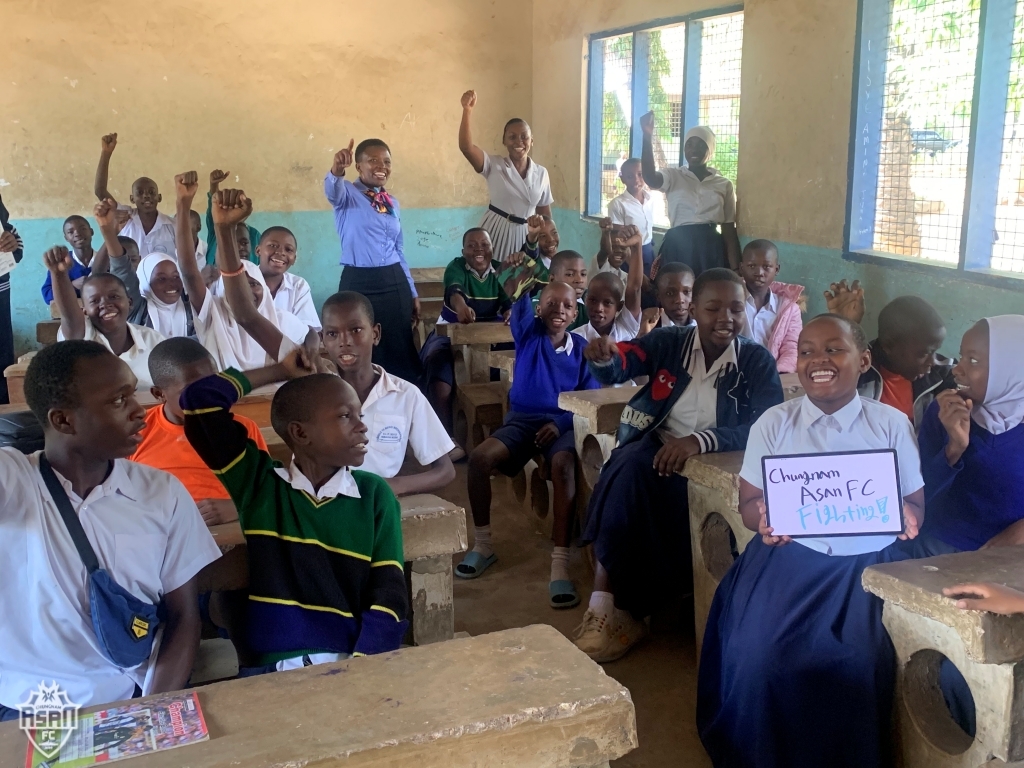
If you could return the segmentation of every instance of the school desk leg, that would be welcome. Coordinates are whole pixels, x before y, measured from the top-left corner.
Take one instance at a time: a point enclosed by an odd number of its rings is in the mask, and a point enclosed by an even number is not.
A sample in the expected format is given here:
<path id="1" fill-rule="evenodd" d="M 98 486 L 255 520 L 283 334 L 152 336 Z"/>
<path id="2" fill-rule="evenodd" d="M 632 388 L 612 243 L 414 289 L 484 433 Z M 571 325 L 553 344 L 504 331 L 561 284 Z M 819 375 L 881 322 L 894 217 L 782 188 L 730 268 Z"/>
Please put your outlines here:
<path id="1" fill-rule="evenodd" d="M 413 618 L 413 636 L 416 646 L 453 639 L 454 634 L 453 569 L 451 554 L 441 556 L 422 558 L 412 562 L 410 572 Z"/>

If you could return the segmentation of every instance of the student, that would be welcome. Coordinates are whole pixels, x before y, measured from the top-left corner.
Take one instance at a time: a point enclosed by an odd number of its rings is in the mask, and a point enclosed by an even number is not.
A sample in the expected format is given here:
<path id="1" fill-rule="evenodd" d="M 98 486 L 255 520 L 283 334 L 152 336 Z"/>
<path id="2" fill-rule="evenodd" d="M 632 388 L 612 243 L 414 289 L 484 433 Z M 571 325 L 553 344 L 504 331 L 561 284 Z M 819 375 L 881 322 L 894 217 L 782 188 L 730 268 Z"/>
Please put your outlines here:
<path id="1" fill-rule="evenodd" d="M 390 373 L 411 382 L 419 382 L 422 372 L 419 356 L 413 340 L 412 329 L 420 318 L 420 300 L 404 254 L 404 243 L 398 201 L 384 188 L 391 175 L 392 161 L 388 145 L 380 139 L 366 139 L 353 149 L 354 140 L 335 155 L 334 162 L 324 179 L 325 195 L 334 208 L 335 224 L 341 243 L 341 262 L 343 269 L 338 290 L 362 293 L 370 300 L 382 329 L 381 343 L 373 350 L 374 361 Z M 353 183 L 343 178 L 354 160 L 359 178 Z"/>
<path id="2" fill-rule="evenodd" d="M 862 374 L 858 387 L 861 396 L 876 400 L 901 410 L 919 429 L 926 409 L 943 389 L 955 388 L 952 371 L 955 362 L 937 354 L 945 339 L 946 331 L 943 321 L 934 308 L 923 299 L 915 296 L 903 296 L 892 301 L 881 310 L 878 319 L 878 338 L 870 343 L 871 367 Z"/>
<path id="3" fill-rule="evenodd" d="M 604 384 L 622 383 L 641 375 L 650 379 L 623 410 L 616 448 L 605 465 L 591 499 L 583 542 L 593 542 L 596 557 L 594 591 L 574 643 L 600 664 L 618 659 L 648 634 L 645 618 L 691 588 L 687 481 L 679 474 L 690 457 L 703 453 L 742 450 L 751 424 L 766 410 L 784 399 L 774 362 L 764 348 L 738 336 L 743 322 L 743 285 L 738 275 L 728 269 L 706 270 L 696 281 L 694 292 L 696 327 L 658 329 L 634 342 L 616 344 L 608 337 L 593 341 L 585 353 L 594 376 Z"/>
<path id="4" fill-rule="evenodd" d="M 217 169 L 210 172 L 207 200 L 206 224 L 207 228 L 206 252 L 206 265 L 213 267 L 216 263 L 216 251 L 217 245 L 212 213 L 213 197 L 218 191 L 220 186 L 230 175 L 228 171 Z M 261 232 L 244 221 L 239 224 L 238 230 L 245 229 L 244 237 L 241 231 L 237 232 L 236 237 L 243 260 L 248 260 L 254 263 L 259 262 L 255 249 L 260 240 Z"/>
<path id="5" fill-rule="evenodd" d="M 277 309 L 292 314 L 314 331 L 321 331 L 321 324 L 312 299 L 310 286 L 305 279 L 288 271 L 295 263 L 297 256 L 297 242 L 293 232 L 282 226 L 272 226 L 263 232 L 256 249 L 259 267 Z M 239 243 L 239 253 L 244 253 L 243 246 Z"/>
<path id="6" fill-rule="evenodd" d="M 654 282 L 655 292 L 658 306 L 644 310 L 641 321 L 641 329 L 638 335 L 643 336 L 657 328 L 694 326 L 695 322 L 691 314 L 695 278 L 693 270 L 687 265 L 679 261 L 663 266 L 658 272 Z"/>
<path id="7" fill-rule="evenodd" d="M 620 234 L 626 227 L 613 225 L 610 218 L 606 217 L 599 221 L 601 236 L 599 250 L 591 262 L 589 272 L 589 280 L 593 280 L 597 274 L 607 272 L 619 278 L 624 284 L 628 278 L 630 249 L 622 245 L 623 239 Z"/>
<path id="8" fill-rule="evenodd" d="M 587 272 L 586 263 L 582 255 L 575 251 L 569 250 L 564 250 L 556 253 L 550 263 L 549 282 L 560 282 L 568 285 L 574 289 L 577 303 L 577 312 L 568 329 L 570 331 L 585 325 L 589 322 L 589 318 L 586 301 L 587 283 Z M 539 307 L 540 300 L 539 295 L 534 301 L 535 310 Z"/>
<path id="9" fill-rule="evenodd" d="M 182 483 L 165 473 L 123 459 L 138 447 L 145 412 L 135 398 L 136 379 L 129 368 L 98 343 L 76 340 L 45 346 L 31 361 L 24 380 L 27 403 L 44 428 L 45 449 L 27 456 L 11 448 L 0 448 L 0 550 L 7 568 L 0 586 L 0 720 L 18 719 L 17 708 L 42 681 L 55 682 L 75 704 L 85 707 L 130 699 L 140 688 L 145 695 L 184 689 L 191 673 L 201 634 L 195 574 L 221 555 Z M 93 627 L 86 570 L 41 474 L 40 463 L 44 455 L 78 516 L 100 564 L 117 584 L 145 602 L 162 606 L 160 651 L 139 665 L 126 669 L 115 665 L 105 653 Z"/>
<path id="10" fill-rule="evenodd" d="M 121 230 L 120 234 L 133 239 L 138 245 L 141 257 L 156 252 L 176 254 L 175 220 L 157 211 L 157 207 L 162 200 L 156 182 L 146 177 L 139 177 L 132 185 L 130 201 L 135 207 L 130 210 L 131 215 L 129 221 Z M 113 198 L 108 188 L 109 163 L 117 144 L 117 134 L 113 133 L 101 137 L 101 154 L 97 169 L 94 187 L 95 196 L 101 201 Z"/>
<path id="11" fill-rule="evenodd" d="M 713 601 L 702 646 L 698 684 L 697 723 L 700 736 L 713 764 L 741 767 L 826 766 L 857 768 L 890 764 L 895 652 L 881 621 L 883 602 L 861 588 L 861 575 L 867 566 L 907 558 L 893 535 L 793 539 L 775 535 L 766 522 L 761 459 L 772 455 L 896 449 L 907 538 L 916 537 L 924 512 L 924 490 L 912 425 L 896 409 L 857 395 L 857 379 L 870 366 L 871 354 L 861 328 L 840 316 L 822 315 L 807 323 L 800 336 L 798 374 L 807 395 L 772 408 L 751 427 L 740 475 L 740 511 L 747 528 L 757 533 L 720 583 Z M 808 713 L 829 713 L 814 720 L 815 728 L 806 728 Z"/>
<path id="12" fill-rule="evenodd" d="M 302 350 L 293 350 L 283 363 L 243 374 L 233 369 L 193 382 L 182 394 L 186 437 L 225 486 L 239 512 L 250 564 L 247 643 L 258 656 L 258 667 L 242 674 L 284 670 L 399 649 L 405 631 L 408 601 L 404 570 L 400 505 L 383 479 L 357 469 L 367 452 L 367 427 L 360 419 L 360 401 L 349 383 L 330 374 L 305 375 L 312 369 Z M 270 413 L 274 429 L 294 453 L 289 467 L 281 468 L 249 438 L 244 426 L 234 421 L 230 409 L 239 398 L 257 387 L 288 379 L 275 395 Z"/>
<path id="13" fill-rule="evenodd" d="M 629 225 L 637 227 L 642 236 L 642 246 L 644 273 L 649 276 L 654 257 L 653 235 L 654 205 L 653 199 L 643 179 L 642 164 L 640 158 L 629 158 L 620 167 L 619 178 L 627 189 L 608 203 L 608 217 L 613 225 Z"/>
<path id="14" fill-rule="evenodd" d="M 619 229 L 612 236 L 613 248 L 628 253 L 630 262 L 630 270 L 626 275 L 626 284 L 616 275 L 610 272 L 602 272 L 591 279 L 585 298 L 588 320 L 587 324 L 574 328 L 573 332 L 590 341 L 602 336 L 608 336 L 614 341 L 629 341 L 636 337 L 640 329 L 641 301 L 641 290 L 643 281 L 641 235 L 635 226 L 627 226 Z"/>
<path id="15" fill-rule="evenodd" d="M 77 297 L 68 275 L 72 261 L 67 249 L 62 246 L 56 246 L 44 253 L 43 261 L 51 276 L 56 302 L 61 314 L 61 323 L 57 341 L 72 340 L 97 341 L 127 363 L 142 388 L 152 387 L 148 367 L 148 357 L 153 348 L 166 337 L 153 329 L 128 322 L 131 305 L 124 282 L 110 273 L 91 275 L 85 279 L 82 289 L 82 308 L 78 307 Z"/>
<path id="16" fill-rule="evenodd" d="M 768 240 L 758 239 L 750 242 L 743 249 L 739 271 L 744 280 L 747 293 L 746 306 L 747 336 L 768 349 L 776 360 L 779 373 L 791 373 L 796 371 L 797 357 L 797 343 L 802 326 L 802 315 L 798 301 L 804 290 L 803 286 L 778 282 L 774 280 L 780 269 L 777 247 Z"/>
<path id="17" fill-rule="evenodd" d="M 13 330 L 10 307 L 10 273 L 0 275 L 0 364 L 4 369 L 15 362 Z M 0 253 L 12 253 L 16 263 L 20 263 L 23 257 L 23 243 L 14 226 L 10 224 L 8 211 L 0 198 Z M 7 404 L 9 400 L 6 378 L 0 377 L 0 404 Z"/>
<path id="18" fill-rule="evenodd" d="M 444 275 L 444 302 L 437 324 L 509 321 L 512 303 L 505 291 L 497 273 L 501 265 L 492 259 L 493 251 L 489 234 L 484 228 L 476 227 L 466 231 L 463 236 L 462 254 L 447 265 Z M 454 359 L 449 338 L 432 331 L 419 351 L 424 370 L 423 385 L 432 406 L 447 429 L 452 430 L 452 412 L 451 401 L 454 385 Z"/>
<path id="19" fill-rule="evenodd" d="M 129 459 L 169 473 L 180 481 L 197 505 L 205 523 L 209 526 L 231 522 L 238 519 L 237 510 L 222 483 L 197 454 L 185 437 L 183 412 L 179 401 L 182 392 L 189 384 L 217 373 L 214 361 L 209 352 L 193 339 L 178 337 L 165 340 L 156 345 L 149 357 L 148 363 L 153 386 L 150 391 L 159 403 L 147 411 L 141 442 Z M 262 451 L 268 450 L 260 429 L 251 419 L 235 413 L 234 420 L 244 426 L 249 439 Z"/>
<path id="20" fill-rule="evenodd" d="M 415 385 L 392 375 L 372 361 L 373 347 L 379 343 L 381 330 L 374 320 L 372 305 L 366 297 L 354 292 L 340 292 L 327 299 L 323 307 L 323 345 L 339 373 L 354 389 L 362 406 L 362 418 L 368 427 L 367 450 L 361 469 L 385 479 L 397 496 L 437 491 L 455 479 L 455 470 L 448 454 L 456 448 L 425 397 Z M 428 469 L 420 473 L 400 474 L 409 447 L 418 463 Z"/>
<path id="21" fill-rule="evenodd" d="M 190 227 L 197 265 L 202 269 L 207 263 L 208 244 L 205 240 L 201 240 L 199 236 L 202 230 L 202 217 L 195 211 L 190 209 L 189 213 Z"/>
<path id="22" fill-rule="evenodd" d="M 554 547 L 549 588 L 549 602 L 552 608 L 570 608 L 578 605 L 580 599 L 568 571 L 568 565 L 575 496 L 575 451 L 572 415 L 558 408 L 558 395 L 562 392 L 597 388 L 598 384 L 589 372 L 583 356 L 587 341 L 568 332 L 577 312 L 576 292 L 571 285 L 553 281 L 543 289 L 535 316 L 530 298 L 525 294 L 513 305 L 511 326 L 516 345 L 516 357 L 509 411 L 502 426 L 473 450 L 469 458 L 468 488 L 474 523 L 474 547 L 454 570 L 457 577 L 468 579 L 477 578 L 498 559 L 492 547 L 490 526 L 491 474 L 497 470 L 508 476 L 515 476 L 536 453 L 543 453 L 550 471 L 554 495 Z"/>
<path id="23" fill-rule="evenodd" d="M 192 171 L 175 177 L 180 240 L 186 243 L 181 249 L 179 267 L 193 311 L 198 339 L 212 355 L 220 368 L 247 366 L 251 368 L 262 367 L 267 361 L 281 359 L 292 347 L 304 344 L 315 332 L 289 313 L 277 311 L 258 267 L 251 262 L 238 260 L 234 234 L 236 227 L 251 211 L 252 202 L 239 190 L 220 190 L 214 196 L 214 229 L 220 243 L 217 253 L 221 274 L 218 292 L 208 289 L 191 253 L 191 240 L 186 237 L 187 214 L 198 187 L 196 172 Z M 290 342 L 282 347 L 282 338 Z"/>
<path id="24" fill-rule="evenodd" d="M 490 203 L 480 225 L 490 233 L 493 241 L 494 256 L 500 263 L 520 249 L 524 240 L 528 218 L 539 214 L 550 219 L 553 200 L 548 172 L 528 156 L 533 145 L 532 130 L 525 120 L 514 118 L 506 122 L 502 142 L 508 153 L 507 157 L 487 154 L 472 141 L 471 116 L 477 102 L 476 92 L 471 90 L 463 94 L 461 100 L 463 110 L 459 133 L 459 148 L 476 172 L 486 178 L 490 197 Z"/>
<path id="25" fill-rule="evenodd" d="M 86 219 L 78 214 L 67 217 L 63 225 L 64 238 L 70 248 L 72 257 L 72 265 L 69 276 L 75 289 L 76 295 L 80 297 L 80 292 L 84 278 L 91 274 L 94 254 L 92 240 L 94 233 Z M 54 294 L 49 274 L 47 274 L 41 289 L 42 296 L 47 305 L 51 304 L 54 300 Z"/>
<path id="26" fill-rule="evenodd" d="M 516 279 L 506 278 L 504 283 L 507 293 L 513 301 L 517 299 L 520 291 L 527 285 L 537 294 L 550 280 L 550 269 L 552 260 L 559 250 L 559 235 L 553 220 L 536 214 L 527 220 L 527 235 L 521 252 L 512 254 L 503 261 L 503 275 L 512 274 Z M 509 293 L 510 287 L 516 285 L 515 295 Z"/>

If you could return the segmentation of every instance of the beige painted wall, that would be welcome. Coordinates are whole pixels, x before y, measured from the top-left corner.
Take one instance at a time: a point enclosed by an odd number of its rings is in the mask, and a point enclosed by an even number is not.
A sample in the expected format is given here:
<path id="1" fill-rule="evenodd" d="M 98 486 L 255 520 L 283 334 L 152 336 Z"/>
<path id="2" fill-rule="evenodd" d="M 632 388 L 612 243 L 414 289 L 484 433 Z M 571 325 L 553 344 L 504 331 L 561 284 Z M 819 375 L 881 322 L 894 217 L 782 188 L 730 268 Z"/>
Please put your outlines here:
<path id="1" fill-rule="evenodd" d="M 54 217 L 91 210 L 93 178 L 101 134 L 117 130 L 120 142 L 111 167 L 111 191 L 124 199 L 135 176 L 152 175 L 164 191 L 167 211 L 173 173 L 196 168 L 203 178 L 214 166 L 230 170 L 263 210 L 291 211 L 326 208 L 321 185 L 333 153 L 352 137 L 379 136 L 391 144 L 395 160 L 392 189 L 408 207 L 477 205 L 486 202 L 486 189 L 457 150 L 460 93 L 471 86 L 480 92 L 477 138 L 484 148 L 499 150 L 501 125 L 513 114 L 531 118 L 531 4 L 484 0 L 393 0 L 377 8 L 359 0 L 221 0 L 154 0 L 145 4 L 105 0 L 5 0 L 0 8 L 5 37 L 0 52 L 0 185 L 14 217 Z"/>

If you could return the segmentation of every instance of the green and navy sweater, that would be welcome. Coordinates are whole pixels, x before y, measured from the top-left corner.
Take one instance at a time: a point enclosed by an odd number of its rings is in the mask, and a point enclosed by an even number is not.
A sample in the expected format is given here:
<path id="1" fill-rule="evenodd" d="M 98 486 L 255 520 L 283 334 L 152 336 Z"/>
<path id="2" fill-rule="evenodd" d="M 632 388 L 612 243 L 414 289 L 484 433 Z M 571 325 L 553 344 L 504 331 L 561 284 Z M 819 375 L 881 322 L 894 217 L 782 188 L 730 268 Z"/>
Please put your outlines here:
<path id="1" fill-rule="evenodd" d="M 467 305 L 474 310 L 478 321 L 495 320 L 502 319 L 504 312 L 511 308 L 512 302 L 506 294 L 497 273 L 501 266 L 499 262 L 492 260 L 490 267 L 482 277 L 466 263 L 465 259 L 460 256 L 448 264 L 444 274 L 445 292 L 441 318 L 450 323 L 458 322 L 457 313 L 451 307 L 451 299 L 457 295 L 462 296 Z"/>
<path id="2" fill-rule="evenodd" d="M 540 293 L 550 280 L 550 275 L 548 270 L 544 265 L 539 256 L 539 249 L 537 244 L 531 244 L 527 241 L 524 247 L 524 252 L 531 261 L 535 262 L 534 285 L 531 289 L 533 296 L 533 304 L 535 312 L 539 304 Z M 586 304 L 586 291 L 577 301 L 577 317 L 568 327 L 569 331 L 585 326 L 589 323 L 589 315 Z"/>
<path id="3" fill-rule="evenodd" d="M 278 465 L 249 438 L 245 427 L 233 419 L 230 409 L 239 398 L 252 390 L 246 377 L 234 369 L 193 382 L 181 395 L 187 439 L 224 485 L 236 505 L 247 544 L 250 575 L 248 614 L 248 641 L 263 665 L 312 653 L 376 654 L 398 649 L 405 632 L 408 610 L 399 503 L 383 478 L 361 471 L 352 471 L 360 498 L 341 495 L 321 500 L 295 488 L 275 471 Z"/>

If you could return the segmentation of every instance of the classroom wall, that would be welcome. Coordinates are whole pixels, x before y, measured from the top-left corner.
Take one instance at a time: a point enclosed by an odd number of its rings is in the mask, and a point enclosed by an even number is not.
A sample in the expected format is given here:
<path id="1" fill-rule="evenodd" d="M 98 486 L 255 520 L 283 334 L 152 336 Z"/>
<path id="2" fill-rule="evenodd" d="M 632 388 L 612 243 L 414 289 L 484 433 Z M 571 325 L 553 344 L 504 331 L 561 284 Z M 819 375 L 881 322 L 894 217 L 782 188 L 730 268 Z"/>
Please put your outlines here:
<path id="1" fill-rule="evenodd" d="M 486 150 L 499 151 L 501 127 L 511 114 L 531 118 L 531 5 L 483 0 L 395 0 L 378 8 L 353 0 L 309 0 L 305 2 L 165 0 L 127 5 L 106 0 L 6 0 L 3 4 L 4 45 L 0 49 L 0 110 L 4 127 L 0 140 L 0 192 L 27 246 L 25 262 L 12 274 L 12 303 L 19 352 L 33 344 L 36 322 L 49 316 L 37 291 L 44 277 L 40 256 L 45 247 L 63 243 L 61 225 L 67 214 L 91 214 L 93 181 L 101 135 L 116 130 L 120 141 L 111 164 L 110 190 L 125 203 L 133 180 L 142 174 L 155 178 L 165 197 L 160 209 L 173 215 L 173 174 L 197 169 L 204 194 L 209 170 L 224 167 L 256 202 L 255 227 L 282 224 L 296 229 L 300 251 L 296 271 L 311 281 L 318 301 L 337 287 L 339 246 L 321 184 L 335 152 L 352 139 L 378 136 L 391 144 L 395 166 L 390 189 L 403 204 L 406 249 L 411 265 L 431 266 L 448 262 L 460 232 L 479 221 L 487 187 L 458 152 L 459 97 L 469 87 L 482 94 L 476 113 L 477 140 Z M 205 210 L 205 194 L 194 205 Z"/>

